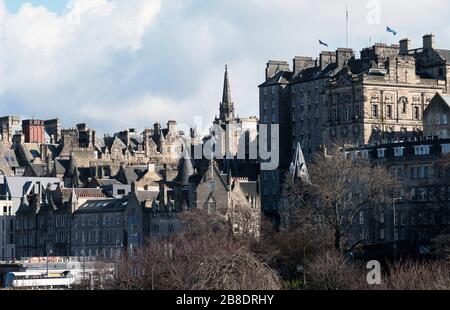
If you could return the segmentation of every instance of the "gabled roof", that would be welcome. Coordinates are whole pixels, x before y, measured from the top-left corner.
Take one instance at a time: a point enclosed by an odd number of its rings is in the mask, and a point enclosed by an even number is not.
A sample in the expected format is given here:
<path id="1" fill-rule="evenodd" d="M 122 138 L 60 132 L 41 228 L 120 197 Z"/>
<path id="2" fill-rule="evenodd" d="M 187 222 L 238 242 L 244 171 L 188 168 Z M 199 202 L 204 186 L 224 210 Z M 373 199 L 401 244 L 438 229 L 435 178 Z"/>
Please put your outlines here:
<path id="1" fill-rule="evenodd" d="M 119 170 L 118 175 L 117 173 L 116 179 L 123 183 L 124 184 L 131 184 L 131 183 L 136 181 L 143 176 L 146 172 L 148 167 L 144 166 L 126 167 L 122 166 Z"/>
<path id="2" fill-rule="evenodd" d="M 430 103 L 435 101 L 437 97 L 438 98 L 441 99 L 450 109 L 450 95 L 443 95 L 439 93 L 436 93 L 434 97 L 432 99 Z M 427 108 L 426 111 L 428 108 L 427 106 Z"/>
<path id="3" fill-rule="evenodd" d="M 291 71 L 280 71 L 266 81 L 262 84 L 258 86 L 260 87 L 282 84 L 288 84 L 293 74 Z"/>
<path id="4" fill-rule="evenodd" d="M 24 174 L 25 176 L 34 177 L 45 177 L 46 175 L 46 165 L 44 164 L 38 164 L 30 163 L 26 168 Z"/>

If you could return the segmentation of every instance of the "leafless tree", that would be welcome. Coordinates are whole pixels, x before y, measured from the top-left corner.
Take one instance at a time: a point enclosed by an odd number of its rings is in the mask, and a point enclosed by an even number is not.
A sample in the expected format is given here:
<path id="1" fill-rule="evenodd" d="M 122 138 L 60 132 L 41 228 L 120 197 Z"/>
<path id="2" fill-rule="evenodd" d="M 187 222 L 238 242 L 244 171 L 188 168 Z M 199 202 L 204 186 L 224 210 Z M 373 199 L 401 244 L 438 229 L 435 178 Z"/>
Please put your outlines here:
<path id="1" fill-rule="evenodd" d="M 288 211 L 286 217 L 290 217 L 289 222 L 295 225 L 305 225 L 305 229 L 329 229 L 334 236 L 334 248 L 339 252 L 346 252 L 364 240 L 355 241 L 343 250 L 343 241 L 349 238 L 357 216 L 363 211 L 374 219 L 379 217 L 379 212 L 381 208 L 391 201 L 395 191 L 398 186 L 395 179 L 381 166 L 373 165 L 367 160 L 360 157 L 354 157 L 348 156 L 338 148 L 333 148 L 330 153 L 317 155 L 314 161 L 309 167 L 309 171 L 311 183 L 309 184 L 287 178 L 284 191 L 286 200 L 284 204 L 288 206 Z"/>
<path id="2" fill-rule="evenodd" d="M 250 242 L 245 240 L 241 237 L 234 236 L 225 217 L 221 215 L 211 214 L 201 210 L 196 210 L 191 212 L 186 212 L 181 218 L 186 228 L 185 232 L 173 236 L 169 238 L 148 240 L 147 244 L 132 255 L 125 256 L 119 264 L 117 276 L 110 284 L 109 288 L 122 289 L 145 289 L 182 290 L 199 289 L 203 290 L 216 289 L 279 289 L 283 286 L 278 275 L 250 251 Z"/>

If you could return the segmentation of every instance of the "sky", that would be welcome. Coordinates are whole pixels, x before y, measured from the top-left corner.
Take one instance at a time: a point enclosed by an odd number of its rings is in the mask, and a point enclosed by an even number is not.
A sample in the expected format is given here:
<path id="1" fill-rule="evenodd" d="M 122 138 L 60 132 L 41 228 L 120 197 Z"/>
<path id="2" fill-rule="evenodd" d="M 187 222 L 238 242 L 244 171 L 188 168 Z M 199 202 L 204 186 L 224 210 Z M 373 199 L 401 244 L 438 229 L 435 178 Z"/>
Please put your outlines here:
<path id="1" fill-rule="evenodd" d="M 224 65 L 228 63 L 231 82 L 232 98 L 239 116 L 258 115 L 258 85 L 263 82 L 266 64 L 269 59 L 292 61 L 294 56 L 317 56 L 321 49 L 317 40 L 327 42 L 330 51 L 346 45 L 346 5 L 349 12 L 349 42 L 358 54 L 361 49 L 376 42 L 395 43 L 406 37 L 410 38 L 414 47 L 421 47 L 423 34 L 434 33 L 438 47 L 450 49 L 450 27 L 445 13 L 450 11 L 450 2 L 446 0 L 349 0 L 343 1 L 325 0 L 55 0 L 0 0 L 0 114 L 41 119 L 60 117 L 64 126 L 72 126 L 83 121 L 100 133 L 114 132 L 128 128 L 144 129 L 156 122 L 165 123 L 172 119 L 184 124 L 192 124 L 195 116 L 201 116 L 205 125 L 217 114 L 222 94 Z M 385 31 L 387 25 L 398 32 L 397 37 Z"/>

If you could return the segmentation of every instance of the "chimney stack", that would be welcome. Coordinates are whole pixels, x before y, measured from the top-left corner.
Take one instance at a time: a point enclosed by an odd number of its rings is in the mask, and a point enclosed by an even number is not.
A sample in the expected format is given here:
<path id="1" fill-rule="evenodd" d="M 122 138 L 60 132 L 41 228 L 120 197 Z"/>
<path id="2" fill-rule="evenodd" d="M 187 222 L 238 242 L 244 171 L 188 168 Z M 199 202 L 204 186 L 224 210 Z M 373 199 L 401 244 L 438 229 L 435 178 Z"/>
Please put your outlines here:
<path id="1" fill-rule="evenodd" d="M 435 35 L 433 34 L 428 34 L 423 36 L 423 49 L 434 49 L 435 47 Z"/>
<path id="2" fill-rule="evenodd" d="M 410 49 L 411 43 L 412 42 L 408 39 L 407 38 L 400 40 L 400 55 L 408 55 Z"/>

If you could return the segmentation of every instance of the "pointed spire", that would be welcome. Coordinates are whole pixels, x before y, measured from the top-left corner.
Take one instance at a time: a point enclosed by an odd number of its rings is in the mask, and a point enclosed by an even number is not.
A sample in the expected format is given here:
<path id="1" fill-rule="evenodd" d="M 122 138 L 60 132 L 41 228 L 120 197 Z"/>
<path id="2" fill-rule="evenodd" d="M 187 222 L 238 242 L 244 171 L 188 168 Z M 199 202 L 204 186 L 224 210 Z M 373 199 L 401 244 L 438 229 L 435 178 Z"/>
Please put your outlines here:
<path id="1" fill-rule="evenodd" d="M 222 102 L 220 108 L 220 118 L 222 121 L 226 121 L 231 119 L 234 118 L 234 106 L 231 97 L 231 91 L 228 72 L 228 65 L 225 65 L 224 84 L 223 91 L 223 95 Z"/>
<path id="2" fill-rule="evenodd" d="M 304 156 L 300 142 L 299 144 L 298 142 L 297 147 L 293 161 L 291 164 L 290 171 L 291 177 L 294 179 L 299 179 L 303 181 L 304 183 L 309 184 L 311 183 L 309 174 Z"/>
<path id="3" fill-rule="evenodd" d="M 225 106 L 231 103 L 231 92 L 229 80 L 228 69 L 228 65 L 225 65 L 224 85 L 223 89 L 223 93 L 222 104 Z"/>

